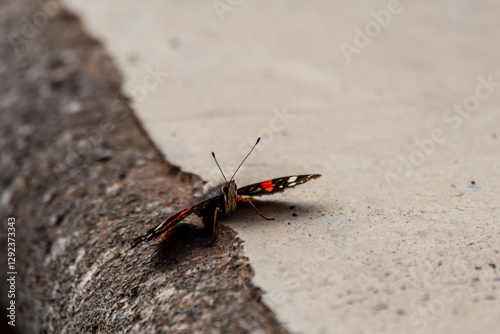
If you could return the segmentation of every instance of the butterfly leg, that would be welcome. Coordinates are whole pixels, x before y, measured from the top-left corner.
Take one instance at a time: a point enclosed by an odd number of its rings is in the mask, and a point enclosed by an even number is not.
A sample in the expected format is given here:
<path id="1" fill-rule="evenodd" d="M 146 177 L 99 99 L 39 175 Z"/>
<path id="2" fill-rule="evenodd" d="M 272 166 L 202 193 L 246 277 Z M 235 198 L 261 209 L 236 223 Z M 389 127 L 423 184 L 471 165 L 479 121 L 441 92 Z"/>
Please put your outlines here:
<path id="1" fill-rule="evenodd" d="M 216 208 L 214 211 L 213 224 L 212 235 L 212 239 L 210 245 L 211 246 L 213 245 L 217 238 L 217 214 L 219 210 L 219 208 Z"/>
<path id="2" fill-rule="evenodd" d="M 269 218 L 264 216 L 256 207 L 250 199 L 249 199 L 247 200 L 246 200 L 254 209 L 260 216 L 266 220 L 274 220 L 274 218 Z"/>

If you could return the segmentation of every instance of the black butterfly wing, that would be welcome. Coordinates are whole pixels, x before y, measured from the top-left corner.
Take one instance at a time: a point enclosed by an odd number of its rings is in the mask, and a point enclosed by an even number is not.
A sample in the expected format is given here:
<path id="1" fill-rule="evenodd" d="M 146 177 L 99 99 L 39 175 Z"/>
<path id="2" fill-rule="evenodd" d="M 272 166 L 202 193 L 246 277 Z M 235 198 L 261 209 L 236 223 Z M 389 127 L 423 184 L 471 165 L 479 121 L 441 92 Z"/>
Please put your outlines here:
<path id="1" fill-rule="evenodd" d="M 305 183 L 313 179 L 318 179 L 321 175 L 319 174 L 309 174 L 305 175 L 296 175 L 277 178 L 249 185 L 237 189 L 238 196 L 254 196 L 269 195 L 274 194 L 278 192 L 282 192 L 289 188 Z"/>
<path id="2" fill-rule="evenodd" d="M 144 241 L 149 241 L 154 239 L 160 235 L 170 230 L 175 227 L 178 223 L 189 216 L 193 213 L 200 217 L 202 217 L 210 207 L 216 205 L 217 197 L 212 197 L 205 200 L 183 210 L 178 212 L 144 234 L 134 239 L 131 243 L 131 248 L 135 247 L 139 244 Z"/>

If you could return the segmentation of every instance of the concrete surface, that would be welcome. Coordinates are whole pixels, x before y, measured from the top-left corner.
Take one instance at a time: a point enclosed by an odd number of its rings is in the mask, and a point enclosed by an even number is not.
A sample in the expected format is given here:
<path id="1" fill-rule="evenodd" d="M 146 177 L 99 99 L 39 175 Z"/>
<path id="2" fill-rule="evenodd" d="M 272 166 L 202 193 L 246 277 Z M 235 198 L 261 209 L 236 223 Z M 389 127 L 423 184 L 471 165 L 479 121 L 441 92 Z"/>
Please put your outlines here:
<path id="1" fill-rule="evenodd" d="M 266 292 L 265 301 L 289 330 L 302 333 L 357 333 L 376 332 L 399 333 L 492 333 L 500 329 L 500 233 L 499 220 L 500 72 L 498 66 L 500 47 L 498 40 L 500 4 L 494 1 L 367 1 L 339 2 L 262 1 L 148 2 L 94 1 L 64 3 L 81 15 L 90 32 L 102 40 L 115 58 L 126 79 L 125 89 L 135 100 L 135 108 L 152 137 L 172 163 L 209 181 L 222 179 L 209 153 L 215 151 L 226 174 L 231 174 L 257 136 L 263 136 L 263 143 L 236 176 L 238 185 L 296 173 L 322 173 L 323 178 L 256 204 L 263 213 L 277 220 L 265 222 L 248 207 L 223 220 L 245 241 L 245 251 L 256 273 L 254 282 Z"/>
<path id="2" fill-rule="evenodd" d="M 198 176 L 179 172 L 179 168 L 168 163 L 161 152 L 155 148 L 127 102 L 122 109 L 116 109 L 115 101 L 128 101 L 121 93 L 122 83 L 117 68 L 101 44 L 86 33 L 78 17 L 60 9 L 47 21 L 39 20 L 46 15 L 34 0 L 0 1 L 0 93 L 0 166 L 0 242 L 0 249 L 7 250 L 0 258 L 0 267 L 8 269 L 0 274 L 0 334 L 14 334 L 7 327 L 18 333 L 198 333 L 234 333 L 285 334 L 289 332 L 277 321 L 275 314 L 262 303 L 263 292 L 251 282 L 254 272 L 243 252 L 242 242 L 230 227 L 220 226 L 217 240 L 207 247 L 211 240 L 190 229 L 176 229 L 157 242 L 132 249 L 130 243 L 153 222 L 167 217 L 192 201 L 193 186 L 201 183 Z M 32 17 L 37 18 L 38 31 L 33 23 L 27 24 Z"/>

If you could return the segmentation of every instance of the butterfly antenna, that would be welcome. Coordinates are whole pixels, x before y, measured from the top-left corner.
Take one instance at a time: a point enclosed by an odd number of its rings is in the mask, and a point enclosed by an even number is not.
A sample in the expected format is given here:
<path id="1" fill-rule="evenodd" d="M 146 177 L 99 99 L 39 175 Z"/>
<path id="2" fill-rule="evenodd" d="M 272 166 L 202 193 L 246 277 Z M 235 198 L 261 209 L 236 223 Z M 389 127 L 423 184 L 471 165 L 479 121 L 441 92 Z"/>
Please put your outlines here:
<path id="1" fill-rule="evenodd" d="M 212 155 L 218 167 L 221 172 L 221 173 L 223 176 L 226 183 L 228 183 L 226 178 L 217 160 L 215 156 L 215 154 L 216 153 L 212 152 Z"/>
<path id="2" fill-rule="evenodd" d="M 232 176 L 230 180 L 231 181 L 232 181 L 234 177 L 240 168 L 252 152 L 256 146 L 259 142 L 261 138 L 262 137 L 259 137 L 256 142 L 253 146 L 249 152 L 240 164 Z"/>

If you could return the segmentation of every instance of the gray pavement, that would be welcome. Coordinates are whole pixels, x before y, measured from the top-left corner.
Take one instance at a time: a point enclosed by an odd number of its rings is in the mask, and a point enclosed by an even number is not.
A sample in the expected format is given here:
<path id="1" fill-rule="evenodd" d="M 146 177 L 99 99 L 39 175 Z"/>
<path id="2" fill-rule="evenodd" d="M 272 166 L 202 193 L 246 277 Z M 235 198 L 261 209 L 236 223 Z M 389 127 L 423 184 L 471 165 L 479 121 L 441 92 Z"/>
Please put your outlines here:
<path id="1" fill-rule="evenodd" d="M 500 329 L 500 211 L 500 72 L 498 66 L 500 47 L 498 40 L 500 4 L 494 1 L 369 1 L 337 2 L 263 1 L 149 2 L 92 0 L 81 3 L 67 0 L 66 5 L 80 14 L 90 32 L 103 41 L 125 76 L 124 90 L 133 98 L 135 108 L 150 135 L 172 163 L 213 183 L 222 178 L 209 153 L 214 150 L 226 174 L 232 174 L 258 135 L 264 139 L 235 178 L 239 186 L 273 177 L 305 173 L 321 173 L 323 177 L 286 193 L 255 203 L 262 212 L 276 221 L 264 221 L 248 207 L 223 220 L 245 241 L 245 252 L 255 270 L 254 283 L 266 292 L 264 300 L 290 331 L 302 333 L 442 333 L 492 333 Z"/>

